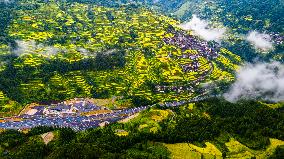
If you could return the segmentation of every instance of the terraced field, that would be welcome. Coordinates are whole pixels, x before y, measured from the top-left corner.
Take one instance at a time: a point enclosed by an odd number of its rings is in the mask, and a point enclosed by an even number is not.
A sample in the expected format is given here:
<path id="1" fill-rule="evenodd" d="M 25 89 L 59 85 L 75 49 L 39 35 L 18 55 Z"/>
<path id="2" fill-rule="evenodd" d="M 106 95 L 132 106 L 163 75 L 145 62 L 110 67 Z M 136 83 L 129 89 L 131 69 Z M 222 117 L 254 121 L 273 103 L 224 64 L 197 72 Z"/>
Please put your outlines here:
<path id="1" fill-rule="evenodd" d="M 77 3 L 62 3 L 58 2 L 38 3 L 37 7 L 30 3 L 23 3 L 18 3 L 34 8 L 31 10 L 24 7 L 15 11 L 15 17 L 8 28 L 9 36 L 15 40 L 18 47 L 11 51 L 6 52 L 5 56 L 18 55 L 7 64 L 2 67 L 0 82 L 0 89 L 3 93 L 1 110 L 12 111 L 4 108 L 8 101 L 13 101 L 22 105 L 34 102 L 49 101 L 57 101 L 79 97 L 85 97 L 108 98 L 112 96 L 123 96 L 127 98 L 135 98 L 153 102 L 179 100 L 184 100 L 196 96 L 195 91 L 200 89 L 200 84 L 212 81 L 221 81 L 229 83 L 234 80 L 233 72 L 241 62 L 240 58 L 229 51 L 217 45 L 212 45 L 180 29 L 179 22 L 144 8 L 132 8 L 128 6 L 123 6 L 119 8 L 109 8 L 100 6 Z M 1 44 L 3 50 L 10 47 Z M 163 90 L 164 87 L 171 87 L 167 91 Z M 8 72 L 14 72 L 13 76 Z"/>
<path id="2" fill-rule="evenodd" d="M 199 147 L 195 145 L 187 143 L 165 144 L 165 145 L 172 153 L 172 158 L 175 159 L 185 159 L 211 158 L 215 158 L 219 159 L 223 158 L 221 152 L 212 144 L 208 142 L 207 142 L 205 147 Z M 255 157 L 261 159 L 267 158 L 273 154 L 277 146 L 282 145 L 284 145 L 284 142 L 280 140 L 274 139 L 270 139 L 271 144 L 264 150 L 253 150 L 247 147 L 236 140 L 235 139 L 231 139 L 230 141 L 225 144 L 229 150 L 230 151 L 226 154 L 226 158 L 232 159 L 235 158 L 250 158 Z"/>

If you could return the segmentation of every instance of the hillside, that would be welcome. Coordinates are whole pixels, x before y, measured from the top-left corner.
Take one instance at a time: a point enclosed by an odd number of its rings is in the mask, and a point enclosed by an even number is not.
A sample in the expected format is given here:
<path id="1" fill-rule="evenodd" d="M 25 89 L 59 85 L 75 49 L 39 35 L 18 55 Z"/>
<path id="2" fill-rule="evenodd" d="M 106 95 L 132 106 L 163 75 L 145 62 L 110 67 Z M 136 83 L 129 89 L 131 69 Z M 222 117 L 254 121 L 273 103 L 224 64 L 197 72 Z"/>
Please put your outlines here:
<path id="1" fill-rule="evenodd" d="M 284 10 L 283 9 L 284 5 L 283 1 L 279 0 L 234 0 L 230 1 L 224 0 L 196 0 L 192 1 L 188 0 L 181 0 L 177 1 L 167 0 L 160 0 L 153 4 L 151 0 L 146 1 L 156 9 L 163 13 L 164 13 L 182 21 L 189 21 L 194 13 L 195 14 L 202 19 L 206 19 L 213 25 L 223 24 L 228 29 L 228 39 L 224 41 L 224 45 L 232 51 L 240 56 L 247 61 L 252 61 L 255 59 L 260 59 L 268 61 L 272 59 L 283 62 L 284 58 L 283 55 L 284 49 L 282 44 L 275 45 L 274 49 L 269 52 L 264 54 L 254 50 L 249 43 L 242 38 L 244 35 L 254 30 L 270 34 L 272 39 L 276 39 L 275 34 L 280 35 L 283 41 L 284 32 L 283 30 L 284 26 L 283 19 Z"/>
<path id="2" fill-rule="evenodd" d="M 265 59 L 282 61 L 283 44 L 279 41 L 284 40 L 280 10 L 283 3 L 279 1 L 241 0 L 236 1 L 216 0 L 115 0 L 0 0 L 0 159 L 77 159 L 81 158 L 86 159 L 186 159 L 237 158 L 280 159 L 284 158 L 284 119 L 283 86 L 284 68 L 281 62 L 264 63 Z M 252 30 L 277 35 L 279 44 L 273 46 L 273 51 L 264 53 L 258 50 L 244 37 Z M 220 38 L 206 38 L 197 32 L 198 27 L 209 36 L 222 32 Z M 196 28 L 186 26 L 195 13 Z M 225 28 L 216 31 L 219 25 Z"/>
<path id="3" fill-rule="evenodd" d="M 92 128 L 85 131 L 75 132 L 71 129 L 67 128 L 37 127 L 32 129 L 28 132 L 21 132 L 13 130 L 8 130 L 0 134 L 0 158 L 20 158 L 24 156 L 37 159 L 42 158 L 120 158 L 124 159 L 127 158 L 135 159 L 144 158 L 171 158 L 176 159 L 185 158 L 190 159 L 213 158 L 253 158 L 268 159 L 283 158 L 283 136 L 283 108 L 270 108 L 265 104 L 253 101 L 244 101 L 233 104 L 221 99 L 211 99 L 203 101 L 184 105 L 178 107 L 162 107 L 156 106 L 142 112 L 137 116 L 127 122 L 111 124 L 103 128 Z M 46 133 L 54 135 L 49 142 L 45 143 L 46 139 L 44 137 Z"/>
<path id="4" fill-rule="evenodd" d="M 60 101 L 76 97 L 84 97 L 107 98 L 114 96 L 122 96 L 127 99 L 131 99 L 134 104 L 146 104 L 156 102 L 187 99 L 201 94 L 205 94 L 209 91 L 202 88 L 203 83 L 216 82 L 226 84 L 234 80 L 234 73 L 241 61 L 240 57 L 212 42 L 206 42 L 182 30 L 178 27 L 179 22 L 150 10 L 132 5 L 123 5 L 117 8 L 109 8 L 90 4 L 59 2 L 51 2 L 19 1 L 17 9 L 13 9 L 13 18 L 7 28 L 7 37 L 14 41 L 14 45 L 1 44 L 1 51 L 2 63 L 0 75 L 0 83 L 2 111 L 7 112 L 20 109 L 23 105 L 34 102 Z"/>

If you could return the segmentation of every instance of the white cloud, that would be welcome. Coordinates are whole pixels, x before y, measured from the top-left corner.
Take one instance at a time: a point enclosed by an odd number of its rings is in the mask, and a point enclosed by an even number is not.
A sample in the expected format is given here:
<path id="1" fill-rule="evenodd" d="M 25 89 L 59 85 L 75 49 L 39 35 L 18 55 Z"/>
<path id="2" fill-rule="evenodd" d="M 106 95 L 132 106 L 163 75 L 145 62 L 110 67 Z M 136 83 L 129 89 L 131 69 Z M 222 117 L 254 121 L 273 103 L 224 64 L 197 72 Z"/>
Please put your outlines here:
<path id="1" fill-rule="evenodd" d="M 236 102 L 240 99 L 260 99 L 272 101 L 277 102 L 284 101 L 284 65 L 278 62 L 272 62 L 268 63 L 246 64 L 242 67 L 241 67 L 237 74 L 237 81 L 233 84 L 228 92 L 224 94 L 225 99 L 232 102 Z"/>
<path id="2" fill-rule="evenodd" d="M 52 46 L 45 46 L 42 44 L 36 44 L 36 42 L 34 41 L 28 41 L 16 40 L 17 45 L 17 49 L 13 50 L 13 53 L 19 56 L 23 55 L 24 54 L 41 54 L 47 56 L 51 56 L 57 54 L 59 51 L 59 49 Z"/>
<path id="3" fill-rule="evenodd" d="M 153 2 L 154 4 L 159 2 L 161 0 L 153 0 Z"/>
<path id="4" fill-rule="evenodd" d="M 0 2 L 5 3 L 10 3 L 14 1 L 12 0 L 0 0 Z"/>
<path id="5" fill-rule="evenodd" d="M 195 34 L 199 36 L 205 40 L 207 41 L 211 41 L 213 40 L 219 42 L 220 42 L 223 37 L 224 37 L 224 32 L 225 34 L 226 30 L 225 28 L 211 28 L 206 20 L 203 20 L 199 18 L 195 15 L 193 15 L 192 19 L 188 22 L 180 25 L 180 27 L 184 30 L 193 30 Z"/>
<path id="6" fill-rule="evenodd" d="M 271 37 L 267 34 L 256 32 L 258 31 L 252 31 L 247 35 L 246 40 L 248 41 L 253 45 L 254 45 L 256 49 L 259 49 L 263 51 L 268 51 L 272 49 L 273 49 L 273 45 Z"/>
<path id="7" fill-rule="evenodd" d="M 44 47 L 44 52 L 43 53 L 48 56 L 52 56 L 57 54 L 60 50 L 59 48 L 56 48 L 52 46 L 46 46 L 48 47 Z"/>
<path id="8" fill-rule="evenodd" d="M 21 56 L 19 55 L 30 53 L 34 53 L 32 52 L 36 49 L 36 45 L 35 41 L 28 41 L 16 40 L 17 48 L 13 51 L 16 55 Z"/>

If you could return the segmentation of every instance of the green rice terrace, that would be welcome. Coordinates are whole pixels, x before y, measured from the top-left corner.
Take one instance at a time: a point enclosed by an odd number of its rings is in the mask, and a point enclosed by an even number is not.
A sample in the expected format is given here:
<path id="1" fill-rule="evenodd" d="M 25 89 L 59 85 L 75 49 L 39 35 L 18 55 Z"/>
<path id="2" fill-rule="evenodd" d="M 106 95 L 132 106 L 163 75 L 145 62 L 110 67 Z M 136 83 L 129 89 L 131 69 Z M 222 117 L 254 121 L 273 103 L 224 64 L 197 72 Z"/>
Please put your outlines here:
<path id="1" fill-rule="evenodd" d="M 128 1 L 92 0 L 0 0 L 0 159 L 169 159 L 220 159 L 225 158 L 256 159 L 284 159 L 284 111 L 282 85 L 271 85 L 284 80 L 283 64 L 278 61 L 265 67 L 246 63 L 253 54 L 249 53 L 242 57 L 246 52 L 236 53 L 229 50 L 238 50 L 240 40 L 232 38 L 233 33 L 244 30 L 232 24 L 234 28 L 227 33 L 230 37 L 221 42 L 212 40 L 206 40 L 191 29 L 184 29 L 184 18 L 198 10 L 207 11 L 215 10 L 211 20 L 218 22 L 227 9 L 220 6 L 235 4 L 223 1 L 218 4 L 214 1 L 194 2 L 182 0 L 178 2 L 163 0 Z M 225 94 L 236 94 L 247 90 L 241 86 L 238 91 L 231 89 L 240 85 L 240 78 L 246 80 L 245 84 L 250 82 L 252 88 L 261 83 L 264 87 L 257 87 L 254 92 L 247 91 L 247 96 L 255 93 L 264 94 L 266 98 L 241 98 L 236 101 L 229 101 Z M 269 77 L 274 70 L 276 75 L 263 82 L 261 78 L 256 78 L 256 83 L 249 79 L 256 75 Z M 232 15 L 236 21 L 238 13 L 228 6 L 231 13 L 222 19 L 228 20 Z M 281 51 L 283 37 L 278 36 L 278 46 Z M 250 71 L 254 68 L 265 68 L 265 71 Z M 271 87 L 280 89 L 269 89 L 264 93 L 259 90 Z M 248 66 L 246 76 L 242 76 L 243 70 Z M 270 71 L 270 65 L 280 66 Z M 248 15 L 245 21 L 252 21 Z"/>
<path id="2" fill-rule="evenodd" d="M 154 13 L 144 8 L 132 8 L 124 6 L 117 9 L 76 3 L 58 5 L 57 3 L 40 3 L 32 10 L 24 8 L 15 11 L 16 18 L 12 20 L 7 32 L 11 39 L 15 39 L 15 45 L 19 45 L 14 51 L 18 56 L 13 57 L 5 44 L 0 45 L 2 52 L 1 56 L 11 60 L 1 67 L 0 85 L 2 106 L 1 110 L 7 112 L 16 112 L 24 105 L 34 102 L 57 101 L 79 97 L 107 98 L 113 96 L 122 96 L 126 98 L 156 102 L 188 99 L 197 95 L 196 91 L 203 91 L 199 85 L 213 81 L 227 83 L 234 80 L 234 72 L 241 62 L 240 58 L 224 48 L 203 41 L 178 28 L 179 22 L 159 14 Z"/>

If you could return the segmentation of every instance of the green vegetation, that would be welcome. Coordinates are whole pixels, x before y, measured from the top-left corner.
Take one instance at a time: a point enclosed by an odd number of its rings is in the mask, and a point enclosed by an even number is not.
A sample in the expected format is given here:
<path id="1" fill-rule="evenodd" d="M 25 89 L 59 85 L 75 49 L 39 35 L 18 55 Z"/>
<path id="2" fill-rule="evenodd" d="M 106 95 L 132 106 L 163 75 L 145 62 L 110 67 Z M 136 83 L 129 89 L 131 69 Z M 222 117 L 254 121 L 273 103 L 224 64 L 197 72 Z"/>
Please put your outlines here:
<path id="1" fill-rule="evenodd" d="M 274 50 L 269 53 L 265 54 L 261 54 L 257 52 L 251 47 L 249 43 L 241 39 L 241 35 L 246 34 L 250 31 L 257 30 L 261 32 L 274 33 L 279 33 L 282 37 L 284 34 L 284 29 L 283 16 L 284 12 L 283 9 L 284 5 L 283 1 L 279 0 L 233 0 L 229 1 L 225 0 L 208 0 L 202 1 L 198 0 L 194 1 L 182 0 L 177 1 L 165 0 L 160 0 L 156 3 L 151 5 L 157 6 L 156 8 L 169 15 L 173 17 L 182 21 L 187 21 L 191 19 L 192 14 L 196 14 L 203 19 L 209 20 L 212 25 L 217 25 L 221 23 L 228 28 L 229 32 L 229 37 L 223 44 L 232 51 L 240 56 L 247 61 L 253 61 L 256 57 L 265 60 L 271 60 L 272 58 L 275 60 L 284 61 L 283 54 L 284 47 L 283 42 L 281 45 L 277 45 Z M 149 0 L 146 2 L 150 3 L 153 1 Z"/>
<path id="2" fill-rule="evenodd" d="M 171 157 L 174 159 L 201 159 L 202 157 L 205 158 L 213 158 L 215 157 L 219 159 L 220 158 L 222 158 L 222 154 L 215 146 L 208 142 L 207 144 L 206 142 L 206 147 L 199 147 L 192 144 L 186 143 L 167 144 L 164 145 L 169 149 L 171 153 Z"/>
<path id="3" fill-rule="evenodd" d="M 214 157 L 221 158 L 225 156 L 229 158 L 253 157 L 262 158 L 266 158 L 269 156 L 276 158 L 282 156 L 282 148 L 284 144 L 283 118 L 284 118 L 281 108 L 271 108 L 258 102 L 244 101 L 235 104 L 229 103 L 220 99 L 212 99 L 207 101 L 189 104 L 173 109 L 152 108 L 143 112 L 137 117 L 125 123 L 115 123 L 103 128 L 90 129 L 82 132 L 74 132 L 70 129 L 63 129 L 44 127 L 33 128 L 26 134 L 12 130 L 8 130 L 1 133 L 0 138 L 0 152 L 1 158 L 18 158 L 22 156 L 36 156 L 33 158 L 140 158 L 179 158 L 180 154 L 185 154 L 199 158 L 204 157 Z M 52 131 L 55 135 L 54 139 L 45 145 L 39 135 Z"/>
<path id="4" fill-rule="evenodd" d="M 145 8 L 132 5 L 123 5 L 118 8 L 110 8 L 96 5 L 73 2 L 61 2 L 57 1 L 43 2 L 39 0 L 27 1 L 22 0 L 17 3 L 18 7 L 12 11 L 14 15 L 6 29 L 9 38 L 15 42 L 15 48 L 4 43 L 1 45 L 3 65 L 0 70 L 0 112 L 5 112 L 6 116 L 17 113 L 24 105 L 35 102 L 40 103 L 48 103 L 54 101 L 60 101 L 77 97 L 110 98 L 114 96 L 123 96 L 126 101 L 130 99 L 133 106 L 151 104 L 162 101 L 187 99 L 195 96 L 199 93 L 185 91 L 178 93 L 171 91 L 163 93 L 155 91 L 155 86 L 161 85 L 170 86 L 188 86 L 190 82 L 196 91 L 200 88 L 200 82 L 218 81 L 219 82 L 228 83 L 234 80 L 234 71 L 242 60 L 224 47 L 218 52 L 222 55 L 215 60 L 209 60 L 203 57 L 197 59 L 201 66 L 198 70 L 191 72 L 183 72 L 181 65 L 193 62 L 189 59 L 179 59 L 167 57 L 169 53 L 175 56 L 197 53 L 197 50 L 188 50 L 182 51 L 179 47 L 166 44 L 162 39 L 173 37 L 173 33 L 169 32 L 170 28 L 177 30 L 179 22 Z M 212 73 L 205 74 L 212 66 Z"/>
<path id="5" fill-rule="evenodd" d="M 187 104 L 179 107 L 160 107 L 157 103 L 186 100 L 211 93 L 204 86 L 211 83 L 217 84 L 216 89 L 213 93 L 221 93 L 229 84 L 235 80 L 235 71 L 244 60 L 229 50 L 236 52 L 247 60 L 252 60 L 256 53 L 249 45 L 237 38 L 230 37 L 224 43 L 229 49 L 223 47 L 216 50 L 219 56 L 211 59 L 201 56 L 191 59 L 182 56 L 199 54 L 199 50 L 182 49 L 176 45 L 166 43 L 164 39 L 173 38 L 176 31 L 184 36 L 193 34 L 182 30 L 177 26 L 181 23 L 174 18 L 184 20 L 193 13 L 200 12 L 202 18 L 210 19 L 214 22 L 223 22 L 225 26 L 232 28 L 232 34 L 242 34 L 252 29 L 261 30 L 265 28 L 275 32 L 283 32 L 283 25 L 275 25 L 284 18 L 281 14 L 274 16 L 282 5 L 274 5 L 279 1 L 273 1 L 274 7 L 272 13 L 265 15 L 251 11 L 250 3 L 257 3 L 257 8 L 263 8 L 263 3 L 258 4 L 259 0 L 252 0 L 249 4 L 243 0 L 230 2 L 222 0 L 215 4 L 207 1 L 175 1 L 161 0 L 156 2 L 136 0 L 130 4 L 128 0 L 113 1 L 107 0 L 72 0 L 68 1 L 52 0 L 18 0 L 14 2 L 0 2 L 0 117 L 16 115 L 28 104 L 34 103 L 45 104 L 76 98 L 95 98 L 93 103 L 111 108 L 122 108 L 156 104 L 155 106 L 138 114 L 134 118 L 102 127 L 89 129 L 81 132 L 75 132 L 69 128 L 45 127 L 38 127 L 21 132 L 14 130 L 1 130 L 0 137 L 0 158 L 7 159 L 33 158 L 37 159 L 88 158 L 159 159 L 176 158 L 206 158 L 283 158 L 284 132 L 284 125 L 283 104 L 268 104 L 257 101 L 241 101 L 237 103 L 230 103 L 222 99 L 209 99 L 200 102 Z M 163 8 L 173 15 L 168 17 L 138 4 L 144 3 Z M 193 64 L 195 61 L 200 65 L 197 70 L 184 71 L 182 65 Z M 52 132 L 53 137 L 51 141 L 46 143 L 41 134 Z M 267 57 L 276 55 L 283 48 L 283 44 Z M 235 6 L 244 6 L 244 12 L 235 11 Z M 157 86 L 166 87 L 167 90 L 157 91 Z M 185 87 L 185 90 L 177 91 L 177 87 Z M 202 41 L 197 37 L 193 36 L 195 40 Z M 201 4 L 198 8 L 192 4 Z M 263 12 L 268 12 L 265 6 Z M 224 8 L 225 2 L 229 4 Z"/>

